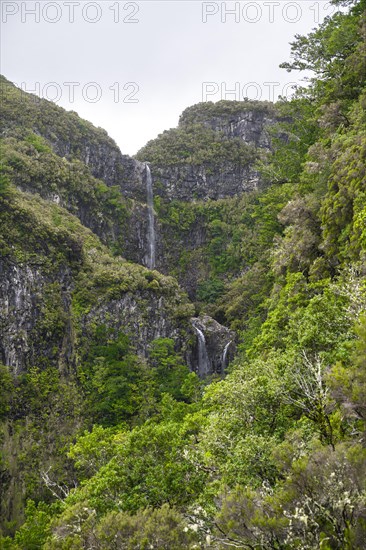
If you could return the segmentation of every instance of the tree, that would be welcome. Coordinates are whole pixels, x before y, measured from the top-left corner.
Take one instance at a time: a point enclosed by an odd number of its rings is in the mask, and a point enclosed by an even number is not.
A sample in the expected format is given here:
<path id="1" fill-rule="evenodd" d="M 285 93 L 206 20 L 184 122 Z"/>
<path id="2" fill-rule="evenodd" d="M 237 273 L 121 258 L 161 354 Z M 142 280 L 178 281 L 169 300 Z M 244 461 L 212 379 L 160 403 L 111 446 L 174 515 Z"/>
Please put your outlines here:
<path id="1" fill-rule="evenodd" d="M 174 340 L 167 338 L 160 338 L 153 341 L 150 347 L 149 356 L 149 361 L 152 368 L 152 376 L 155 382 L 158 397 L 164 393 L 168 393 L 178 400 L 183 400 L 187 398 L 182 392 L 182 387 L 190 372 L 187 366 L 185 365 L 181 356 L 174 351 Z"/>
<path id="2" fill-rule="evenodd" d="M 105 426 L 113 426 L 125 421 L 134 422 L 140 414 L 143 418 L 154 404 L 152 376 L 145 362 L 132 352 L 128 337 L 122 333 L 115 333 L 103 325 L 97 328 L 94 345 L 90 349 L 89 356 L 80 370 L 80 376 L 89 395 L 88 397 L 89 407 L 95 421 Z"/>
<path id="3" fill-rule="evenodd" d="M 315 98 L 322 103 L 340 99 L 348 102 L 357 98 L 363 88 L 366 76 L 366 69 L 364 61 L 365 51 L 365 22 L 362 14 L 365 9 L 365 0 L 359 0 L 350 7 L 347 13 L 338 12 L 331 17 L 327 17 L 319 27 L 307 36 L 295 35 L 295 40 L 291 45 L 291 53 L 292 61 L 280 64 L 288 70 L 311 71 L 313 75 L 310 80 L 311 84 L 310 88 L 302 90 L 305 94 Z M 351 4 L 347 0 L 336 4 Z"/>
<path id="4" fill-rule="evenodd" d="M 216 519 L 216 527 L 215 535 L 219 542 L 219 548 L 227 548 L 231 545 L 237 548 L 269 550 L 292 550 L 296 548 L 303 550 L 363 550 L 366 533 L 365 497 L 364 486 L 366 479 L 366 450 L 359 445 L 338 444 L 333 451 L 330 447 L 323 447 L 314 442 L 312 451 L 291 462 L 284 481 L 277 484 L 274 488 L 262 487 L 254 491 L 248 488 L 239 487 L 223 497 L 222 508 Z"/>

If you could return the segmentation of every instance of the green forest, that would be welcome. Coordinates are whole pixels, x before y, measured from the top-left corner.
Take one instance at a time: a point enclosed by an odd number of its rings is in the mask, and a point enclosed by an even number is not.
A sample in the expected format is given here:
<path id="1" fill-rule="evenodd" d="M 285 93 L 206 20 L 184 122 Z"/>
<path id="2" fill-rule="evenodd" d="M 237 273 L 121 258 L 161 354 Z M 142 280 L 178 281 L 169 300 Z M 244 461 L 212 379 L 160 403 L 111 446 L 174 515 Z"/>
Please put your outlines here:
<path id="1" fill-rule="evenodd" d="M 151 169 L 183 170 L 185 166 L 202 167 L 213 176 L 224 165 L 253 166 L 261 181 L 257 188 L 222 199 L 168 199 L 157 177 L 154 208 L 165 257 L 164 269 L 148 269 L 129 256 L 128 230 L 144 207 L 140 196 L 122 196 L 117 181 L 128 172 L 92 172 L 82 153 L 85 142 L 118 157 L 117 147 L 104 131 L 46 101 L 35 103 L 24 97 L 3 76 L 1 81 L 0 284 L 8 292 L 6 272 L 15 285 L 14 309 L 36 312 L 17 325 L 11 305 L 1 300 L 1 339 L 12 344 L 0 367 L 0 511 L 0 548 L 7 550 L 181 550 L 195 549 L 298 550 L 363 550 L 366 544 L 366 0 L 331 0 L 338 9 L 307 36 L 295 35 L 284 70 L 310 74 L 290 99 L 281 98 L 275 103 L 225 101 L 202 103 L 186 109 L 177 128 L 168 130 L 140 150 L 135 161 L 150 163 Z M 186 352 L 196 336 L 188 331 L 189 319 L 207 315 L 235 333 L 235 350 L 225 371 L 202 378 L 188 366 Z M 236 138 L 230 139 L 205 124 L 214 117 L 229 117 L 249 109 L 277 118 L 270 128 L 272 149 L 259 149 Z M 160 322 L 164 336 L 149 338 L 151 327 Z M 140 351 L 135 335 L 149 340 L 146 353 Z M 198 246 L 190 246 L 190 235 L 200 229 Z M 22 360 L 10 367 L 15 353 Z"/>

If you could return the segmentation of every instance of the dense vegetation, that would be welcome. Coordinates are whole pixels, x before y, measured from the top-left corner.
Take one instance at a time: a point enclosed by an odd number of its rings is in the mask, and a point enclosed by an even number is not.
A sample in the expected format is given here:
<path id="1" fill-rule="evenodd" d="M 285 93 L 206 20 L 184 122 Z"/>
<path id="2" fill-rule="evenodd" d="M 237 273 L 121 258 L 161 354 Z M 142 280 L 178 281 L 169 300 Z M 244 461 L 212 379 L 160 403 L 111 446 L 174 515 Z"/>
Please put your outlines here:
<path id="1" fill-rule="evenodd" d="M 118 151 L 117 145 L 111 139 L 103 128 L 96 128 L 89 122 L 80 118 L 76 112 L 68 112 L 49 101 L 41 100 L 37 95 L 30 95 L 11 84 L 4 76 L 0 76 L 1 92 L 1 103 L 2 117 L 0 125 L 1 133 L 5 132 L 6 136 L 23 137 L 32 129 L 38 134 L 47 138 L 54 145 L 68 143 L 67 155 L 79 158 L 85 146 L 85 141 L 100 145 L 101 142 L 110 147 L 116 152 Z"/>
<path id="2" fill-rule="evenodd" d="M 2 264 L 1 283 L 6 286 L 6 269 L 12 270 L 14 288 L 19 292 L 19 282 L 24 273 L 29 286 L 30 298 L 29 310 L 23 302 L 25 296 L 19 295 L 18 306 L 23 312 L 25 329 L 18 332 L 17 343 L 24 351 L 27 370 L 19 372 L 0 366 L 1 394 L 0 403 L 2 458 L 0 463 L 1 479 L 1 505 L 2 529 L 11 533 L 23 517 L 24 500 L 28 498 L 50 502 L 52 495 L 44 482 L 50 468 L 60 482 L 69 485 L 74 478 L 73 467 L 67 456 L 67 451 L 76 434 L 96 422 L 106 425 L 123 421 L 132 422 L 144 419 L 154 412 L 162 393 L 172 394 L 179 400 L 190 402 L 189 388 L 195 378 L 175 352 L 172 341 L 164 338 L 156 340 L 152 346 L 149 364 L 138 356 L 131 342 L 134 335 L 125 325 L 123 335 L 95 318 L 86 321 L 92 309 L 127 295 L 136 294 L 141 302 L 162 298 L 171 309 L 171 315 L 183 320 L 193 313 L 174 279 L 113 256 L 94 234 L 63 208 L 36 195 L 19 191 L 4 177 L 0 203 L 1 236 L 0 245 Z M 2 301 L 2 316 L 1 333 L 4 340 L 18 313 Z M 73 340 L 78 342 L 78 352 L 82 357 L 76 370 L 71 372 L 68 357 Z M 72 295 L 66 290 L 71 283 Z M 186 382 L 188 390 L 181 389 Z"/>
<path id="3" fill-rule="evenodd" d="M 222 100 L 215 103 L 209 101 L 188 107 L 183 112 L 180 117 L 179 123 L 183 126 L 189 126 L 192 124 L 204 123 L 208 124 L 216 117 L 228 117 L 229 120 L 234 115 L 240 114 L 241 115 L 247 111 L 259 111 L 264 114 L 276 114 L 276 109 L 273 103 L 256 101 L 230 101 Z"/>
<path id="4" fill-rule="evenodd" d="M 175 231 L 183 231 L 200 219 L 210 233 L 209 246 L 187 254 L 200 254 L 209 267 L 198 288 L 199 305 L 237 330 L 241 344 L 227 378 L 204 384 L 188 371 L 169 338 L 155 341 L 147 363 L 135 354 L 125 334 L 109 332 L 105 326 L 95 326 L 93 337 L 86 344 L 76 382 L 48 366 L 15 380 L 4 367 L 1 371 L 3 388 L 0 414 L 24 440 L 24 430 L 32 430 L 21 458 L 40 460 L 39 445 L 57 445 L 59 459 L 41 472 L 43 485 L 34 479 L 38 465 L 23 465 L 28 502 L 23 525 L 5 525 L 2 546 L 7 549 L 145 549 L 233 548 L 275 550 L 363 550 L 366 538 L 366 162 L 366 83 L 365 1 L 336 1 L 348 8 L 328 19 L 307 37 L 297 36 L 292 46 L 292 62 L 283 65 L 289 70 L 312 69 L 314 78 L 290 100 L 275 105 L 283 117 L 276 130 L 288 134 L 288 140 L 277 140 L 273 154 L 257 163 L 267 183 L 264 189 L 241 197 L 202 204 L 156 204 L 157 213 Z M 41 203 L 46 215 L 33 224 L 61 264 L 82 241 L 87 269 L 76 261 L 79 285 L 74 294 L 76 314 L 81 314 L 101 293 L 125 292 L 126 285 L 141 289 L 163 287 L 168 295 L 178 292 L 173 280 L 111 257 L 89 230 L 58 206 Z M 38 215 L 41 199 L 18 194 L 4 178 L 2 186 L 3 215 L 14 244 L 10 251 L 1 244 L 8 255 L 35 254 L 43 258 L 43 251 L 30 241 L 29 251 L 20 238 L 29 233 L 30 218 Z M 163 134 L 164 156 L 159 162 L 187 162 L 186 146 L 194 131 L 189 121 L 187 130 Z M 195 139 L 189 142 L 190 163 L 211 152 L 205 140 L 195 150 Z M 59 429 L 52 442 L 43 443 L 42 423 L 53 423 Z M 215 113 L 215 105 L 207 106 L 209 116 Z M 189 270 L 193 255 L 185 258 Z"/>
<path id="5" fill-rule="evenodd" d="M 81 217 L 83 207 L 91 218 L 96 217 L 101 208 L 105 221 L 116 221 L 123 224 L 126 215 L 126 205 L 117 187 L 108 187 L 101 181 L 93 177 L 83 163 L 75 159 L 70 161 L 55 154 L 41 136 L 30 131 L 22 141 L 14 138 L 4 138 L 1 143 L 2 172 L 14 185 L 25 190 L 29 189 L 47 197 L 53 197 Z"/>
<path id="6" fill-rule="evenodd" d="M 255 158 L 255 153 L 254 148 L 239 139 L 225 139 L 225 136 L 201 124 L 192 123 L 188 125 L 183 125 L 173 129 L 163 132 L 156 140 L 152 140 L 138 153 L 137 158 L 141 160 L 149 159 L 154 164 L 167 166 L 172 165 L 186 164 L 199 165 L 207 165 L 212 168 L 224 161 L 235 163 L 239 165 L 246 165 Z"/>

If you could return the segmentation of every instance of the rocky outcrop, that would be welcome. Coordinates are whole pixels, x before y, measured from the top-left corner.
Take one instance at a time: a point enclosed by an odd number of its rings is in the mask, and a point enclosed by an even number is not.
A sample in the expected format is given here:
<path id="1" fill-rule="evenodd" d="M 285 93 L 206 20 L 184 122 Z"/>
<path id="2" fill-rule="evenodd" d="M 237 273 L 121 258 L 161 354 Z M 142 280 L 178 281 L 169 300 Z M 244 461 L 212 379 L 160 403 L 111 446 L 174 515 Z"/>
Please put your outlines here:
<path id="1" fill-rule="evenodd" d="M 0 265 L 0 326 L 1 330 L 0 351 L 1 362 L 10 367 L 15 376 L 27 371 L 31 366 L 54 366 L 66 374 L 74 369 L 83 343 L 93 340 L 95 327 L 102 325 L 115 329 L 128 335 L 132 345 L 138 355 L 148 357 L 150 343 L 157 338 L 169 338 L 174 339 L 176 350 L 184 353 L 190 369 L 202 377 L 214 374 L 223 374 L 235 352 L 235 334 L 208 316 L 190 319 L 191 307 L 183 302 L 179 291 L 165 295 L 156 289 L 124 292 L 116 299 L 101 299 L 77 320 L 72 309 L 72 291 L 74 284 L 70 270 L 64 268 L 55 276 L 48 276 L 37 266 L 23 265 L 2 261 Z"/>
<path id="2" fill-rule="evenodd" d="M 86 144 L 85 149 L 80 154 L 81 159 L 90 169 L 93 176 L 104 181 L 109 186 L 115 186 L 120 188 L 123 197 L 129 199 L 133 199 L 140 202 L 146 202 L 145 169 L 145 164 L 127 155 L 122 155 L 117 146 L 115 150 L 113 146 L 106 147 L 103 143 L 96 146 Z"/>
<path id="3" fill-rule="evenodd" d="M 115 142 L 103 130 L 49 102 L 24 93 L 5 80 L 6 87 L 2 109 L 1 134 L 6 137 L 9 150 L 9 170 L 18 189 L 37 195 L 68 210 L 117 254 L 134 263 L 155 266 L 161 273 L 174 275 L 192 299 L 196 299 L 197 286 L 211 276 L 207 258 L 207 247 L 214 236 L 210 229 L 210 213 L 201 208 L 201 204 L 235 197 L 258 188 L 262 184 L 254 163 L 260 153 L 270 149 L 270 128 L 277 119 L 272 105 L 228 102 L 213 104 L 200 104 L 187 109 L 181 116 L 178 128 L 182 142 L 172 143 L 168 132 L 168 151 L 163 151 L 166 163 L 151 161 L 152 188 L 153 194 L 148 205 L 146 158 L 134 159 L 122 154 Z M 100 323 L 110 324 L 129 333 L 138 353 L 145 356 L 150 342 L 159 337 L 173 337 L 178 348 L 184 350 L 188 333 L 196 343 L 190 351 L 187 347 L 187 360 L 192 369 L 203 375 L 223 372 L 234 346 L 228 343 L 234 338 L 226 329 L 208 317 L 197 319 L 186 335 L 182 335 L 182 324 L 172 312 L 171 304 L 179 304 L 155 288 L 121 292 L 118 297 L 98 300 L 81 319 L 80 327 L 74 326 L 72 304 L 75 275 L 65 262 L 52 276 L 40 266 L 26 261 L 3 262 L 0 275 L 1 322 L 2 338 L 0 348 L 2 360 L 16 372 L 21 372 L 36 361 L 58 365 L 62 369 L 73 368 L 76 330 L 90 336 L 90 326 Z M 153 233 L 156 262 L 149 262 L 149 250 Z M 198 330 L 203 334 L 208 358 L 204 360 L 204 348 L 199 346 Z M 14 170 L 11 163 L 18 154 L 18 170 Z M 199 208 L 190 210 L 191 202 L 198 203 Z M 78 248 L 77 235 L 71 246 Z M 171 157 L 170 143 L 174 152 L 174 162 Z M 188 125 L 189 131 L 180 133 Z M 47 323 L 41 323 L 47 315 Z"/>
<path id="4" fill-rule="evenodd" d="M 255 168 L 256 161 L 261 152 L 271 150 L 271 135 L 270 128 L 279 120 L 272 105 L 259 103 L 255 105 L 239 102 L 235 112 L 227 112 L 228 106 L 233 102 L 224 102 L 225 108 L 213 104 L 209 110 L 204 103 L 187 108 L 180 117 L 177 135 L 172 131 L 172 140 L 179 139 L 179 128 L 188 133 L 187 144 L 188 149 L 192 147 L 191 142 L 199 125 L 214 133 L 206 135 L 207 147 L 212 138 L 226 141 L 226 145 L 242 143 L 249 147 L 246 154 L 244 150 L 234 161 L 230 159 L 230 154 L 216 157 L 212 162 L 184 162 L 185 149 L 182 144 L 182 156 L 178 162 L 170 162 L 165 164 L 158 160 L 169 137 L 169 131 L 150 143 L 137 154 L 139 159 L 146 155 L 146 160 L 151 161 L 156 194 L 169 201 L 174 200 L 189 201 L 196 200 L 221 199 L 238 195 L 257 188 L 261 182 L 260 174 Z M 204 146 L 200 141 L 204 135 L 199 134 L 197 148 Z M 154 152 L 160 151 L 155 159 Z M 177 156 L 175 149 L 173 154 Z"/>
<path id="5" fill-rule="evenodd" d="M 259 173 L 250 165 L 241 165 L 237 163 L 230 162 L 226 162 L 217 167 L 207 165 L 195 166 L 196 165 L 156 166 L 152 166 L 152 174 L 155 185 L 156 195 L 161 197 L 170 201 L 177 200 L 189 202 L 193 200 L 206 200 L 210 199 L 215 200 L 236 196 L 244 192 L 251 191 L 257 188 L 260 182 Z"/>
<path id="6" fill-rule="evenodd" d="M 39 266 L 30 264 L 18 264 L 5 260 L 0 262 L 0 359 L 6 366 L 10 366 L 15 375 L 25 371 L 32 366 L 42 367 L 47 363 L 58 367 L 63 371 L 66 363 L 70 364 L 73 353 L 73 343 L 70 337 L 70 303 L 71 271 L 66 268 L 61 270 L 56 277 L 45 274 Z"/>
<path id="7" fill-rule="evenodd" d="M 167 337 L 175 341 L 177 350 L 182 349 L 187 339 L 188 318 L 192 310 L 187 303 L 186 313 L 182 313 L 184 305 L 180 292 L 165 294 L 157 287 L 150 290 L 122 291 L 117 299 L 100 298 L 91 309 L 77 320 L 72 309 L 72 289 L 74 285 L 70 271 L 64 270 L 52 278 L 35 266 L 1 262 L 0 267 L 0 359 L 16 375 L 26 371 L 32 366 L 55 366 L 65 373 L 74 369 L 76 361 L 74 351 L 84 341 L 91 341 L 96 326 L 104 324 L 128 335 L 132 345 L 138 355 L 147 357 L 150 343 L 156 338 Z M 179 309 L 181 314 L 177 316 Z"/>
<path id="8" fill-rule="evenodd" d="M 187 344 L 189 324 L 187 315 L 177 319 L 178 308 L 182 305 L 180 295 L 166 297 L 157 292 L 138 291 L 126 293 L 117 299 L 106 302 L 101 301 L 97 304 L 86 314 L 81 318 L 81 334 L 87 341 L 93 337 L 93 330 L 95 326 L 103 325 L 114 329 L 127 335 L 137 354 L 143 357 L 148 357 L 148 351 L 152 341 L 159 338 L 170 338 L 174 340 L 176 350 L 180 352 Z M 192 310 L 188 306 L 187 313 Z"/>
<path id="9" fill-rule="evenodd" d="M 227 112 L 228 109 L 220 108 L 220 104 L 212 104 L 212 109 L 207 111 L 204 103 L 200 109 L 200 104 L 188 108 L 181 115 L 179 123 L 183 126 L 191 123 L 192 119 L 215 131 L 220 132 L 227 138 L 239 138 L 246 143 L 262 149 L 271 149 L 271 144 L 270 127 L 279 119 L 272 104 L 265 103 L 245 102 L 237 103 L 238 107 L 235 111 Z M 220 102 L 223 104 L 232 104 L 235 102 Z"/>

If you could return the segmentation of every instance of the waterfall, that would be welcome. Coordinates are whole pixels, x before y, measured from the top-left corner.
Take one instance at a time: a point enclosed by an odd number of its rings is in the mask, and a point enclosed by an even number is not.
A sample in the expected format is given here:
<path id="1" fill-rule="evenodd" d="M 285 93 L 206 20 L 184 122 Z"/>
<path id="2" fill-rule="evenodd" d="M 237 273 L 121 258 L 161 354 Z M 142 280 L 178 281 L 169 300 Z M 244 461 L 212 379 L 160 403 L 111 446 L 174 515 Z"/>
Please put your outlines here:
<path id="1" fill-rule="evenodd" d="M 197 334 L 198 338 L 198 372 L 200 376 L 208 375 L 210 368 L 209 359 L 206 346 L 206 342 L 204 334 L 194 323 L 193 327 Z"/>
<path id="2" fill-rule="evenodd" d="M 147 243 L 148 247 L 147 254 L 146 264 L 148 268 L 153 269 L 155 268 L 155 235 L 154 218 L 153 197 L 152 178 L 150 169 L 147 163 L 146 166 L 146 182 L 147 198 L 148 216 Z"/>
<path id="3" fill-rule="evenodd" d="M 231 339 L 225 346 L 223 351 L 222 360 L 222 370 L 223 372 L 226 366 L 227 366 L 226 364 L 228 348 L 229 348 L 232 342 Z"/>

